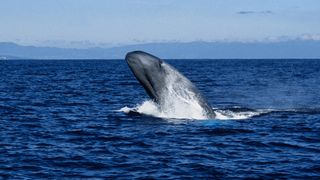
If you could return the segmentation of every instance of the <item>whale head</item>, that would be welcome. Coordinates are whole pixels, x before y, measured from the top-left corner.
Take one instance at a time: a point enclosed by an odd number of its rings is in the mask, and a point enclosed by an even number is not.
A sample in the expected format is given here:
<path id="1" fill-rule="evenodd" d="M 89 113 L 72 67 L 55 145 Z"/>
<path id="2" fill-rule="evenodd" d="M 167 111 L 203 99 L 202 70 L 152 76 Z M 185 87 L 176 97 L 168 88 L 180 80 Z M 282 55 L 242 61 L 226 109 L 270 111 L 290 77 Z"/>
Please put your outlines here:
<path id="1" fill-rule="evenodd" d="M 125 58 L 126 61 L 131 70 L 137 79 L 141 84 L 144 88 L 149 96 L 156 101 L 158 101 L 160 97 L 159 96 L 159 92 L 158 92 L 163 86 L 165 76 L 164 71 L 162 67 L 163 61 L 160 59 L 152 55 L 142 51 L 134 51 L 127 53 L 127 54 Z"/>

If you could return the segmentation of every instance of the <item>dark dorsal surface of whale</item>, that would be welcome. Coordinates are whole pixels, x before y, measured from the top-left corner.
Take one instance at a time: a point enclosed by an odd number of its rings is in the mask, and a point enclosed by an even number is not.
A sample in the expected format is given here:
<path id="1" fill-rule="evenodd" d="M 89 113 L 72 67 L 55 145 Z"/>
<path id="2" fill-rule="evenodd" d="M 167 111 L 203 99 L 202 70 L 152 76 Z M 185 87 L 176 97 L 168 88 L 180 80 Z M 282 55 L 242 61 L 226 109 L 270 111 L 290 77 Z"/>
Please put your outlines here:
<path id="1" fill-rule="evenodd" d="M 163 111 L 170 110 L 173 108 L 193 108 L 201 110 L 204 115 L 209 118 L 214 118 L 215 114 L 212 109 L 208 103 L 203 97 L 196 86 L 188 79 L 173 67 L 166 63 L 158 57 L 142 51 L 134 51 L 127 53 L 125 58 L 126 62 L 137 79 L 144 88 L 149 96 L 156 102 Z"/>

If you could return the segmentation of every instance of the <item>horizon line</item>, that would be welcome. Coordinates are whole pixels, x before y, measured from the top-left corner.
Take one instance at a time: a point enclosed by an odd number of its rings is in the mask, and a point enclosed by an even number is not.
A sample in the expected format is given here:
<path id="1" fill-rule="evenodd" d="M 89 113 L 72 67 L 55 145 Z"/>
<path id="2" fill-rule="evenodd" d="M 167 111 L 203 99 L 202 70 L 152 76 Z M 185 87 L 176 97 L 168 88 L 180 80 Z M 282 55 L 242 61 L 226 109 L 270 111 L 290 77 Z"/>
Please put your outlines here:
<path id="1" fill-rule="evenodd" d="M 295 38 L 297 39 L 266 40 L 243 41 L 237 40 L 230 41 L 228 40 L 222 40 L 212 41 L 208 40 L 208 41 L 204 40 L 184 41 L 149 41 L 133 43 L 121 44 L 116 44 L 108 46 L 103 47 L 102 43 L 99 43 L 95 45 L 89 45 L 86 47 L 76 47 L 77 45 L 73 47 L 60 46 L 48 45 L 36 45 L 35 43 L 31 44 L 26 44 L 18 42 L 10 41 L 0 41 L 0 43 L 14 44 L 15 45 L 27 47 L 46 48 L 68 49 L 77 49 L 81 50 L 86 49 L 92 49 L 99 48 L 103 49 L 118 48 L 122 47 L 139 45 L 160 44 L 178 44 L 199 43 L 222 43 L 226 44 L 230 43 L 247 44 L 271 44 L 289 42 L 320 42 L 320 39 L 307 39 Z M 70 44 L 74 41 L 69 41 Z M 86 42 L 84 41 L 79 41 L 79 43 L 82 42 Z"/>

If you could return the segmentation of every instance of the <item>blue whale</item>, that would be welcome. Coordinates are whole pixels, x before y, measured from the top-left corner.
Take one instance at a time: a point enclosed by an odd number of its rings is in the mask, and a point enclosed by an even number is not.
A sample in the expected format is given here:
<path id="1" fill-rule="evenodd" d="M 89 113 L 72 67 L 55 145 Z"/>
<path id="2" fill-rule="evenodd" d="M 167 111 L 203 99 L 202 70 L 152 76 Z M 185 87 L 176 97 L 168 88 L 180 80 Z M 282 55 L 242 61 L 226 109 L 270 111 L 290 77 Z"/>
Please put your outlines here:
<path id="1" fill-rule="evenodd" d="M 168 64 L 159 58 L 155 56 L 145 52 L 141 51 L 134 51 L 126 54 L 125 60 L 138 81 L 139 81 L 151 99 L 159 105 L 160 109 L 168 109 L 184 107 L 185 108 L 199 108 L 202 112 L 204 116 L 210 118 L 214 118 L 215 114 L 213 110 L 207 101 L 203 97 L 197 87 L 188 79 L 173 67 Z"/>

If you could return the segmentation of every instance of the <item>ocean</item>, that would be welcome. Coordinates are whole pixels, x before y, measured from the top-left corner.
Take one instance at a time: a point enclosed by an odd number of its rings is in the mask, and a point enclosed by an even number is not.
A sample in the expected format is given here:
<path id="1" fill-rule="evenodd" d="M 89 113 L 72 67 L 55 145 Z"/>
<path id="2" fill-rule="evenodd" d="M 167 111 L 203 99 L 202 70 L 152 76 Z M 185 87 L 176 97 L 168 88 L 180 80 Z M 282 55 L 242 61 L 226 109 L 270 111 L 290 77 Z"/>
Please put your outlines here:
<path id="1" fill-rule="evenodd" d="M 0 179 L 35 179 L 92 178 L 97 179 L 112 178 L 129 179 L 173 179 L 200 178 L 223 179 L 228 178 L 287 179 L 320 179 L 320 60 L 304 59 L 235 59 L 215 60 L 165 60 L 180 71 L 196 85 L 218 115 L 215 119 L 208 119 L 176 116 L 172 114 L 159 114 L 142 87 L 132 73 L 124 60 L 0 60 Z M 186 114 L 192 110 L 185 109 Z"/>

